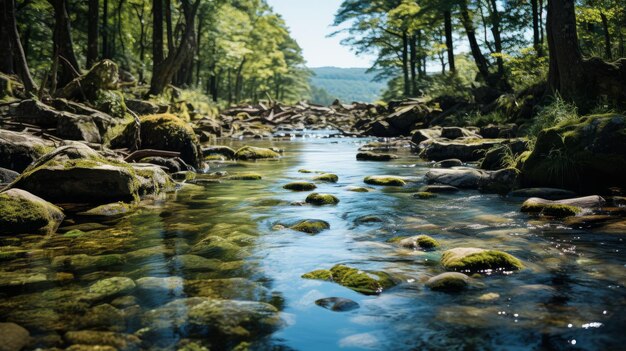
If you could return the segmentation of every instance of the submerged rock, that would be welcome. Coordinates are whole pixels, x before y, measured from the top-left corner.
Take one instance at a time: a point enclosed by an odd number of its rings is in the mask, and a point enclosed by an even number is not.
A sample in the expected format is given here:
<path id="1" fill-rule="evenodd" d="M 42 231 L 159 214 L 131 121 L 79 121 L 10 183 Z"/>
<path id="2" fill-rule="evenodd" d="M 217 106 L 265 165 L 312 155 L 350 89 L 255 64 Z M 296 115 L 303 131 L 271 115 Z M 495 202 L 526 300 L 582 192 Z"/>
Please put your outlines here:
<path id="1" fill-rule="evenodd" d="M 476 273 L 476 272 L 495 271 L 510 271 L 519 270 L 524 267 L 520 260 L 509 254 L 501 251 L 493 250 L 488 250 L 477 248 L 456 248 L 445 251 L 441 258 L 441 262 L 444 268 L 448 270 Z"/>
<path id="2" fill-rule="evenodd" d="M 82 216 L 103 217 L 113 217 L 123 215 L 129 213 L 137 207 L 133 204 L 130 204 L 122 202 L 117 202 L 115 203 L 101 205 L 86 211 L 77 214 Z"/>
<path id="3" fill-rule="evenodd" d="M 65 255 L 54 257 L 51 264 L 53 268 L 66 269 L 75 271 L 90 270 L 95 270 L 103 268 L 108 268 L 122 265 L 126 262 L 124 256 L 120 254 L 113 254 L 93 256 L 85 254 L 79 254 L 75 255 Z"/>
<path id="4" fill-rule="evenodd" d="M 376 271 L 363 271 L 343 265 L 337 265 L 328 270 L 317 270 L 305 274 L 301 277 L 307 279 L 324 280 L 331 281 L 346 287 L 363 294 L 369 295 L 380 294 L 384 290 L 392 287 L 396 285 L 391 276 L 384 272 Z"/>
<path id="5" fill-rule="evenodd" d="M 469 277 L 464 274 L 456 272 L 446 272 L 430 278 L 426 283 L 426 286 L 435 291 L 456 292 L 463 290 L 468 287 L 469 281 Z"/>
<path id="6" fill-rule="evenodd" d="M 266 148 L 262 148 L 247 146 L 245 146 L 236 151 L 234 157 L 239 160 L 246 160 L 269 159 L 275 159 L 280 157 L 280 154 L 270 149 Z"/>
<path id="7" fill-rule="evenodd" d="M 440 246 L 440 243 L 436 240 L 427 235 L 416 235 L 418 236 L 392 238 L 389 242 L 397 243 L 401 246 L 405 248 L 414 249 L 434 249 Z"/>
<path id="8" fill-rule="evenodd" d="M 284 189 L 295 191 L 310 191 L 316 189 L 317 187 L 315 184 L 307 182 L 292 182 L 283 186 Z"/>
<path id="9" fill-rule="evenodd" d="M 232 180 L 261 180 L 262 178 L 263 177 L 259 174 L 254 172 L 246 172 L 244 173 L 240 173 L 232 175 L 227 177 L 227 179 Z"/>
<path id="10" fill-rule="evenodd" d="M 414 196 L 412 197 L 419 199 L 429 199 L 437 197 L 437 195 L 433 193 L 429 192 L 421 191 L 412 195 Z"/>
<path id="11" fill-rule="evenodd" d="M 64 215 L 61 209 L 42 199 L 26 191 L 19 189 L 10 189 L 0 193 L 0 235 L 5 234 L 20 234 L 24 233 L 37 234 L 47 234 L 54 233 L 64 218 Z"/>
<path id="12" fill-rule="evenodd" d="M 224 343 L 234 341 L 249 340 L 256 336 L 260 336 L 268 334 L 280 327 L 281 323 L 278 310 L 273 306 L 263 302 L 223 300 L 200 297 L 193 297 L 175 300 L 165 305 L 146 312 L 142 318 L 143 325 L 157 332 L 161 330 L 185 330 L 190 336 L 203 337 L 210 337 L 211 341 Z"/>
<path id="13" fill-rule="evenodd" d="M 0 336 L 2 336 L 2 340 L 0 344 L 0 351 L 19 351 L 23 349 L 30 341 L 30 335 L 28 331 L 22 327 L 14 323 L 0 323 Z"/>
<path id="14" fill-rule="evenodd" d="M 333 205 L 339 203 L 340 201 L 338 198 L 333 195 L 329 194 L 315 193 L 311 193 L 313 194 L 309 194 L 305 200 L 305 202 L 310 204 L 317 205 Z"/>
<path id="15" fill-rule="evenodd" d="M 361 152 L 356 154 L 356 159 L 362 161 L 388 161 L 399 158 L 398 157 L 398 156 L 391 154 L 379 154 L 371 152 Z"/>
<path id="16" fill-rule="evenodd" d="M 364 178 L 364 182 L 371 185 L 394 186 L 402 186 L 406 185 L 406 181 L 403 178 L 395 176 L 390 176 L 383 175 L 379 176 L 368 176 Z"/>
<path id="17" fill-rule="evenodd" d="M 136 287 L 135 283 L 132 279 L 125 277 L 114 277 L 101 280 L 93 284 L 89 287 L 87 296 L 91 300 L 98 300 L 112 297 L 120 295 L 125 294 L 131 291 Z"/>
<path id="18" fill-rule="evenodd" d="M 289 228 L 293 230 L 298 231 L 309 234 L 317 234 L 325 230 L 330 229 L 330 225 L 328 222 L 321 220 L 303 220 L 289 227 Z"/>
<path id="19" fill-rule="evenodd" d="M 330 173 L 324 173 L 320 175 L 314 177 L 313 180 L 325 182 L 336 183 L 338 180 L 339 179 L 337 175 Z"/>
<path id="20" fill-rule="evenodd" d="M 316 300 L 315 304 L 323 308 L 336 312 L 346 312 L 354 310 L 359 308 L 361 306 L 356 302 L 347 298 L 335 297 L 330 297 L 328 298 L 324 298 Z"/>
<path id="21" fill-rule="evenodd" d="M 107 346 L 119 350 L 138 350 L 141 345 L 141 339 L 134 335 L 130 334 L 119 333 L 103 331 L 98 331 L 85 330 L 81 331 L 70 331 L 64 334 L 65 341 L 70 344 L 81 345 L 87 345 L 89 348 Z"/>
<path id="22" fill-rule="evenodd" d="M 369 188 L 364 187 L 352 186 L 350 186 L 345 189 L 348 191 L 362 193 L 372 192 L 370 191 L 374 190 Z"/>

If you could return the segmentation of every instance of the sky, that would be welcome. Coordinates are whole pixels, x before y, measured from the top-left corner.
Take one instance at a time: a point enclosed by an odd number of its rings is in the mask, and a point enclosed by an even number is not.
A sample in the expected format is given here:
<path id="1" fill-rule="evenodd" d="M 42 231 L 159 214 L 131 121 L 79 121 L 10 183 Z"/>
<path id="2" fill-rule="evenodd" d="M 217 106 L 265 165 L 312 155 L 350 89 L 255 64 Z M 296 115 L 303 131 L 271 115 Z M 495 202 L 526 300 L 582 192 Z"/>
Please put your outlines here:
<path id="1" fill-rule="evenodd" d="M 344 67 L 370 67 L 374 57 L 357 57 L 349 47 L 343 46 L 339 43 L 345 34 L 329 38 L 329 34 L 336 31 L 337 27 L 332 27 L 334 16 L 342 1 L 338 0 L 267 0 L 276 13 L 281 14 L 290 30 L 292 36 L 302 48 L 308 67 L 323 67 L 327 66 Z"/>

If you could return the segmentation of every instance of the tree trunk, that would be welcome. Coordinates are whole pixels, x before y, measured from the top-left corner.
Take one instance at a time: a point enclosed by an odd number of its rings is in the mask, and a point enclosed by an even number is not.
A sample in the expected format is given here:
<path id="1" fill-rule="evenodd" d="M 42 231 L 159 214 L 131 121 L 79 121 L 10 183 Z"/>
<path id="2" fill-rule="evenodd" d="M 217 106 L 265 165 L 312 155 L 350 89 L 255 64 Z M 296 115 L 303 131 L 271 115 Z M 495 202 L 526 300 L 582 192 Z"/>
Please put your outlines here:
<path id="1" fill-rule="evenodd" d="M 3 53 L 0 53 L 0 71 L 10 74 L 17 73 L 23 84 L 26 91 L 31 92 L 36 91 L 36 86 L 32 78 L 25 56 L 23 48 L 20 41 L 19 33 L 17 27 L 15 9 L 15 4 L 14 0 L 0 0 L 0 17 L 2 21 L 0 24 L 0 34 L 3 36 L 0 39 L 0 49 Z"/>
<path id="2" fill-rule="evenodd" d="M 533 46 L 538 57 L 542 57 L 543 55 L 542 44 L 540 34 L 540 22 L 539 13 L 540 9 L 539 7 L 538 0 L 531 0 L 532 13 L 533 31 Z"/>
<path id="3" fill-rule="evenodd" d="M 152 49 L 153 55 L 153 70 L 162 62 L 164 58 L 163 47 L 163 0 L 152 0 L 153 25 L 153 29 L 152 38 L 153 45 Z"/>
<path id="4" fill-rule="evenodd" d="M 409 40 L 410 62 L 410 76 L 411 86 L 410 96 L 415 96 L 417 93 L 417 69 L 416 71 L 417 63 L 417 51 L 416 42 L 417 38 L 416 35 L 411 35 Z M 419 30 L 418 33 L 421 34 Z"/>
<path id="5" fill-rule="evenodd" d="M 166 25 L 167 43 L 168 53 L 174 50 L 173 32 L 172 27 L 172 19 L 171 4 L 171 0 L 165 0 L 165 19 Z"/>
<path id="6" fill-rule="evenodd" d="M 118 0 L 117 15 L 117 21 L 116 26 L 117 36 L 119 40 L 119 47 L 121 47 L 121 55 L 125 57 L 125 47 L 123 35 L 122 30 L 122 24 L 121 15 L 123 11 L 123 5 L 125 0 Z M 114 49 L 115 47 L 114 53 L 117 54 L 117 45 L 113 45 Z M 115 39 L 113 42 L 115 43 Z"/>
<path id="7" fill-rule="evenodd" d="M 238 103 L 241 101 L 241 94 L 243 86 L 243 80 L 242 71 L 244 66 L 246 62 L 246 57 L 244 57 L 238 68 L 236 73 L 235 88 L 235 102 Z"/>
<path id="8" fill-rule="evenodd" d="M 98 48 L 99 26 L 98 18 L 99 16 L 99 0 L 89 0 L 88 9 L 88 15 L 89 19 L 88 24 L 88 28 L 87 61 L 87 67 L 89 68 L 93 66 L 96 62 L 98 58 Z"/>
<path id="9" fill-rule="evenodd" d="M 61 64 L 61 72 L 58 83 L 61 88 L 75 78 L 76 73 L 80 72 L 79 65 L 74 52 L 69 18 L 66 5 L 67 0 L 48 0 L 54 8 L 55 23 L 53 43 L 54 57 L 59 57 L 59 61 Z"/>
<path id="10" fill-rule="evenodd" d="M 409 61 L 408 56 L 409 45 L 408 42 L 408 36 L 405 30 L 402 34 L 402 40 L 403 44 L 402 51 L 402 65 L 404 84 L 404 96 L 406 97 L 410 96 L 410 85 L 408 61 Z"/>
<path id="11" fill-rule="evenodd" d="M 504 75 L 504 63 L 502 55 L 502 43 L 500 27 L 500 22 L 501 20 L 499 12 L 497 8 L 497 4 L 496 0 L 491 0 L 491 5 L 492 7 L 491 12 L 492 32 L 494 40 L 495 52 L 497 54 L 496 61 L 499 75 L 502 76 Z"/>
<path id="12" fill-rule="evenodd" d="M 451 11 L 444 11 L 444 18 L 445 36 L 445 40 L 447 49 L 449 72 L 456 73 L 454 54 L 453 41 L 452 30 L 452 26 Z"/>
<path id="13" fill-rule="evenodd" d="M 575 102 L 584 113 L 597 103 L 598 97 L 618 106 L 626 106 L 626 59 L 619 60 L 614 63 L 607 63 L 597 58 L 587 60 L 583 59 L 578 40 L 576 28 L 575 5 L 573 0 L 550 0 L 548 4 L 547 33 L 550 52 L 550 61 L 548 81 L 552 90 L 559 93 L 566 101 Z"/>
<path id="14" fill-rule="evenodd" d="M 102 21 L 102 57 L 106 59 L 111 59 L 111 54 L 109 44 L 109 39 L 108 16 L 108 0 L 103 0 Z"/>
<path id="15" fill-rule="evenodd" d="M 490 85 L 491 80 L 489 70 L 489 64 L 484 55 L 483 55 L 477 40 L 474 26 L 468 9 L 466 0 L 462 0 L 460 4 L 461 8 L 461 21 L 464 28 L 466 32 L 470 46 L 471 53 L 474 59 L 479 71 L 479 73 L 484 80 Z"/>
<path id="16" fill-rule="evenodd" d="M 605 58 L 609 60 L 613 59 L 612 58 L 612 46 L 608 22 L 606 15 L 601 10 L 600 14 L 603 27 L 604 36 L 605 52 Z"/>
<path id="17" fill-rule="evenodd" d="M 179 45 L 172 50 L 163 61 L 154 66 L 149 94 L 153 95 L 157 95 L 161 94 L 167 85 L 171 83 L 173 77 L 180 69 L 181 65 L 188 61 L 189 55 L 193 55 L 195 44 L 195 19 L 201 0 L 196 0 L 192 3 L 188 0 L 181 0 L 181 4 L 185 21 L 184 30 L 182 38 Z"/>

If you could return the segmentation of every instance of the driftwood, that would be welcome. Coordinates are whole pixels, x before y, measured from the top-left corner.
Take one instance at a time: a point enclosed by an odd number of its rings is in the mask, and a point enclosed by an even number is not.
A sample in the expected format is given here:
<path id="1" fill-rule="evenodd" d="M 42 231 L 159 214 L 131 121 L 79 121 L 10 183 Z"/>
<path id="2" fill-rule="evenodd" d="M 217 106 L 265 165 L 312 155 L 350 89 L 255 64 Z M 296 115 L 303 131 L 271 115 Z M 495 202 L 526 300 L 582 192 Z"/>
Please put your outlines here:
<path id="1" fill-rule="evenodd" d="M 150 149 L 145 149 L 139 150 L 133 152 L 124 159 L 125 162 L 133 162 L 137 160 L 140 160 L 147 157 L 158 157 L 175 158 L 180 156 L 180 152 L 176 152 L 160 150 Z"/>

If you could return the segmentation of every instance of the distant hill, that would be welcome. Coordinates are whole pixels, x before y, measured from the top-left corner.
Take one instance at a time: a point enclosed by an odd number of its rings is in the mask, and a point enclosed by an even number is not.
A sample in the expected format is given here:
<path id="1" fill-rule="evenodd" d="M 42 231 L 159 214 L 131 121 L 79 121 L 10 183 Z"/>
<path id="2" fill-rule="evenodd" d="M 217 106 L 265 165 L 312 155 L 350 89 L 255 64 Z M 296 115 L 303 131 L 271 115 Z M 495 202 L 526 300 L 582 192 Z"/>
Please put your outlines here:
<path id="1" fill-rule="evenodd" d="M 361 102 L 373 102 L 379 99 L 383 91 L 386 87 L 386 82 L 371 82 L 376 73 L 366 73 L 367 68 L 348 68 L 326 67 L 310 68 L 315 74 L 311 79 L 311 83 L 314 93 L 312 98 L 313 102 L 318 103 L 325 104 L 329 98 L 337 98 L 346 103 L 350 103 L 354 101 Z M 329 94 L 323 94 L 322 90 L 326 91 Z"/>

